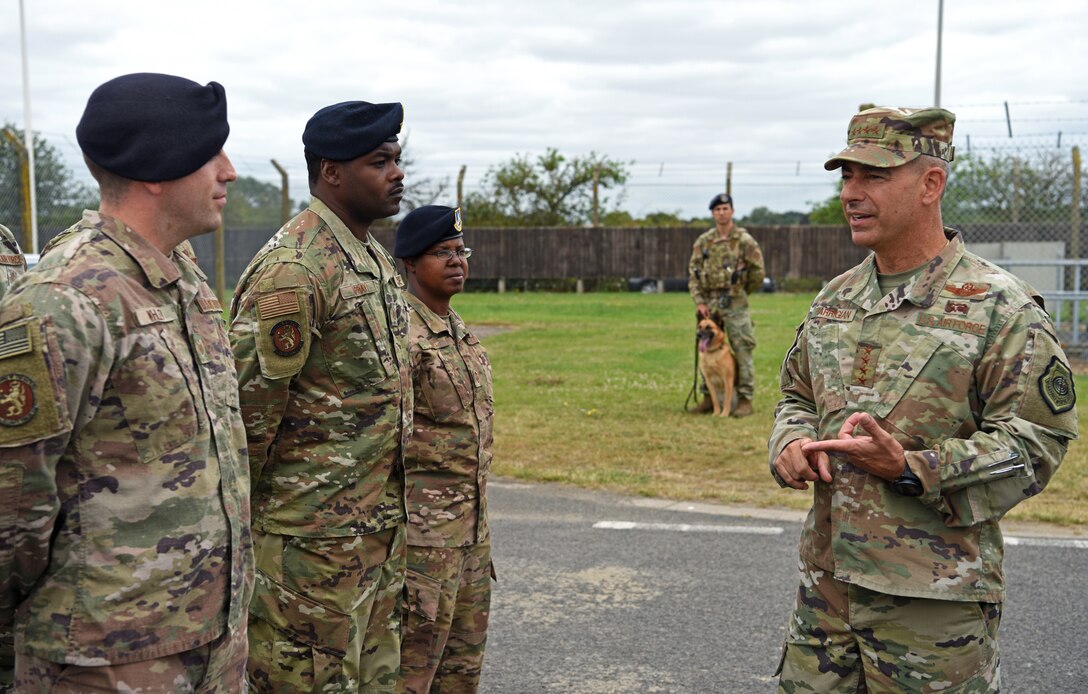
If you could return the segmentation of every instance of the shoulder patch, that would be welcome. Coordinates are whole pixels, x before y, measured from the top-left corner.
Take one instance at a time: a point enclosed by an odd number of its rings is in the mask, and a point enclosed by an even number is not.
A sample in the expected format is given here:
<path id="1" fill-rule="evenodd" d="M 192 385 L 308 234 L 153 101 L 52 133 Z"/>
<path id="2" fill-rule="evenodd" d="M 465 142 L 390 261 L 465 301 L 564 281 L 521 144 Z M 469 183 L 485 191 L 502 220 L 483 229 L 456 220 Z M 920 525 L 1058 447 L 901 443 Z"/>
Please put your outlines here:
<path id="1" fill-rule="evenodd" d="M 273 349 L 278 356 L 285 357 L 291 357 L 298 353 L 303 347 L 303 337 L 301 327 L 295 320 L 281 320 L 270 329 L 269 335 Z"/>
<path id="2" fill-rule="evenodd" d="M 0 359 L 17 356 L 31 351 L 31 341 L 27 324 L 13 326 L 0 331 Z"/>
<path id="3" fill-rule="evenodd" d="M 1053 414 L 1057 415 L 1067 412 L 1073 408 L 1076 400 L 1074 379 L 1070 368 L 1056 356 L 1052 356 L 1050 361 L 1043 373 L 1038 380 L 1038 388 L 1044 401 Z"/>
<path id="4" fill-rule="evenodd" d="M 4 328 L 0 333 L 0 350 L 4 351 L 0 363 L 0 446 L 22 445 L 57 435 L 70 428 L 66 406 L 66 396 L 63 381 L 49 365 L 46 353 L 51 348 L 55 350 L 55 341 L 48 337 L 45 328 L 36 317 L 26 322 Z"/>
<path id="5" fill-rule="evenodd" d="M 259 297 L 255 303 L 258 317 L 263 320 L 300 312 L 300 306 L 297 294 L 294 290 L 287 290 Z"/>

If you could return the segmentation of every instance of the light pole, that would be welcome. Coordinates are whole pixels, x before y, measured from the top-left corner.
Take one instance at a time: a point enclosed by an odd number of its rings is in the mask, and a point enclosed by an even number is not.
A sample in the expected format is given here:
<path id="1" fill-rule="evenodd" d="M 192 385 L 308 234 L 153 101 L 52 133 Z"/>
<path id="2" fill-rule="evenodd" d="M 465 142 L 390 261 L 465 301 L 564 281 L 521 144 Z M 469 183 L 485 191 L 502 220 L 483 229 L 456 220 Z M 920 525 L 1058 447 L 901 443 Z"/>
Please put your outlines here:
<path id="1" fill-rule="evenodd" d="M 24 4 L 23 0 L 19 0 L 20 20 L 22 68 L 25 130 L 24 134 L 29 174 L 28 178 L 30 209 L 30 223 L 29 238 L 30 248 L 22 250 L 32 253 L 38 253 L 38 233 L 36 199 L 36 180 L 33 131 L 31 117 L 28 64 L 25 22 Z"/>
<path id="2" fill-rule="evenodd" d="M 934 107 L 940 107 L 941 81 L 942 45 L 943 19 L 943 0 L 938 0 L 937 48 L 936 55 L 936 69 L 935 88 Z"/>

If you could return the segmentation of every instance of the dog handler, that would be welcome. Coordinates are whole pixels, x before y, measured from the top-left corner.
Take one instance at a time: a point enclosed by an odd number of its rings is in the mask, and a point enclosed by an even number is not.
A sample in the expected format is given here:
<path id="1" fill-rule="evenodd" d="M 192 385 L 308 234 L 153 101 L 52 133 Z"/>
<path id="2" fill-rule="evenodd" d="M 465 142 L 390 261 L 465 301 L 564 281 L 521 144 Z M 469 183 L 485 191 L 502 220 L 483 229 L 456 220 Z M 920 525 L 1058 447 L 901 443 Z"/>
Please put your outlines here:
<path id="1" fill-rule="evenodd" d="M 696 306 L 698 319 L 709 317 L 716 321 L 726 333 L 737 361 L 737 385 L 738 405 L 731 415 L 738 418 L 751 415 L 755 385 L 753 353 L 757 342 L 749 313 L 748 295 L 758 290 L 765 276 L 763 256 L 755 239 L 743 228 L 735 225 L 733 202 L 730 195 L 723 193 L 711 199 L 709 206 L 716 226 L 698 237 L 694 244 L 689 266 L 689 291 Z M 701 386 L 702 400 L 690 411 L 694 413 L 709 413 L 714 408 L 704 381 Z M 732 403 L 724 403 L 726 411 Z"/>
<path id="2" fill-rule="evenodd" d="M 780 692 L 987 692 L 999 690 L 998 630 L 1004 596 L 1000 518 L 1017 503 L 1043 490 L 1078 431 L 1072 375 L 1040 296 L 1024 282 L 966 250 L 959 232 L 943 227 L 940 204 L 948 178 L 954 115 L 943 109 L 876 108 L 859 112 L 849 123 L 847 147 L 824 165 L 842 172 L 841 198 L 854 243 L 873 251 L 865 261 L 831 281 L 815 299 L 780 372 L 782 394 L 769 443 L 771 470 L 779 484 L 802 490 L 815 483 L 813 505 L 803 529 L 800 548 L 801 581 L 780 668 Z"/>
<path id="3" fill-rule="evenodd" d="M 471 250 L 464 246 L 460 209 L 428 205 L 410 212 L 398 227 L 394 255 L 404 260 L 408 278 L 410 318 L 409 342 L 414 392 L 414 429 L 406 457 L 406 498 L 409 515 L 408 536 L 407 609 L 404 619 L 401 680 L 397 691 L 413 694 L 442 691 L 470 694 L 477 690 L 484 655 L 490 607 L 492 569 L 486 486 L 491 465 L 493 404 L 491 366 L 486 351 L 449 304 L 452 296 L 463 291 Z"/>

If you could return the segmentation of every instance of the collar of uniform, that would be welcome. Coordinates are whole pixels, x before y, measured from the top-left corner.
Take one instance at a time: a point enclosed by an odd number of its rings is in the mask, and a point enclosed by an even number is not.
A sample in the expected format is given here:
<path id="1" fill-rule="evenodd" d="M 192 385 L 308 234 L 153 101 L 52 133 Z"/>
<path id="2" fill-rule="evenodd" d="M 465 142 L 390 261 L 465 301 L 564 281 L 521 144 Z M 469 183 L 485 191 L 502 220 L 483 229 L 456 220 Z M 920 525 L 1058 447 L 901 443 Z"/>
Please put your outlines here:
<path id="1" fill-rule="evenodd" d="M 125 251 L 141 269 L 152 286 L 160 289 L 177 281 L 181 276 L 181 272 L 174 262 L 120 220 L 93 210 L 84 210 L 84 224 L 97 228 Z"/>
<path id="2" fill-rule="evenodd" d="M 938 255 L 932 260 L 928 264 L 916 279 L 913 287 L 907 299 L 921 308 L 928 308 L 934 304 L 946 284 L 951 273 L 957 265 L 965 250 L 962 238 L 959 233 L 953 229 L 946 227 L 944 231 L 948 242 Z"/>
<path id="3" fill-rule="evenodd" d="M 380 271 L 366 249 L 365 244 L 356 237 L 344 223 L 326 204 L 316 197 L 311 197 L 310 209 L 320 217 L 330 229 L 334 237 L 349 258 L 355 270 L 359 272 L 368 272 L 380 278 Z"/>
<path id="4" fill-rule="evenodd" d="M 875 255 L 869 254 L 864 261 L 855 268 L 843 284 L 846 288 L 858 288 L 857 291 L 845 293 L 840 292 L 840 296 L 868 312 L 895 310 L 904 300 L 926 309 L 935 302 L 951 273 L 963 255 L 964 249 L 962 238 L 958 232 L 950 228 L 945 228 L 945 234 L 949 241 L 939 254 L 932 259 L 916 278 L 912 287 L 906 295 L 886 301 L 887 296 L 880 290 L 875 259 Z"/>
<path id="5" fill-rule="evenodd" d="M 451 308 L 449 325 L 444 317 L 439 316 L 417 297 L 409 292 L 405 292 L 404 296 L 411 307 L 419 314 L 431 333 L 436 334 L 449 333 L 451 324 L 454 331 L 454 337 L 458 339 L 466 332 L 462 318 Z"/>

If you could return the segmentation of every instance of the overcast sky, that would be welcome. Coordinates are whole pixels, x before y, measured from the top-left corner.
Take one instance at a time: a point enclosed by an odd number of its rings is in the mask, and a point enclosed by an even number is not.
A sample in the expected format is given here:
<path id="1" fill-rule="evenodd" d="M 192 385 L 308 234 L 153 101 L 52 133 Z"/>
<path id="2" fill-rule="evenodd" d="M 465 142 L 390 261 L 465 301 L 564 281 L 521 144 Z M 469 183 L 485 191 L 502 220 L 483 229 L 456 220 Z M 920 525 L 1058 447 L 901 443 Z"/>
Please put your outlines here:
<path id="1" fill-rule="evenodd" d="M 324 105 L 351 99 L 403 102 L 416 176 L 455 180 L 460 165 L 467 165 L 466 189 L 477 187 L 488 168 L 521 153 L 535 155 L 552 146 L 569 155 L 602 154 L 631 164 L 625 208 L 639 216 L 658 210 L 705 216 L 707 201 L 725 186 L 726 162 L 733 162 L 733 192 L 742 215 L 760 204 L 776 210 L 800 209 L 833 193 L 834 175 L 822 170 L 822 161 L 843 146 L 848 119 L 860 103 L 926 107 L 934 102 L 938 0 L 894 4 L 838 0 L 680 0 L 633 2 L 614 0 L 445 0 L 264 2 L 111 0 L 25 0 L 32 127 L 66 155 L 82 177 L 73 130 L 94 87 L 122 73 L 149 71 L 176 74 L 204 83 L 214 79 L 226 86 L 231 134 L 225 148 L 241 174 L 278 183 L 270 158 L 289 169 L 293 197 L 305 195 L 301 130 L 313 112 Z M 945 1 L 941 104 L 959 115 L 955 135 L 961 152 L 969 135 L 972 148 L 1057 146 L 1088 145 L 1088 43 L 1081 36 L 1088 25 L 1088 3 L 1083 0 L 949 0 Z M 0 121 L 24 125 L 18 0 L 0 0 Z M 1004 102 L 1008 102 L 1015 139 L 1009 141 Z"/>

